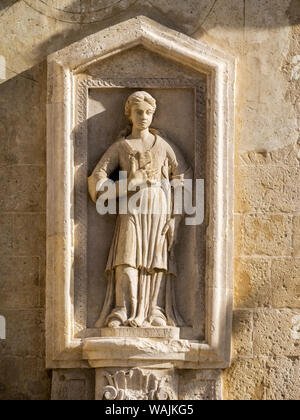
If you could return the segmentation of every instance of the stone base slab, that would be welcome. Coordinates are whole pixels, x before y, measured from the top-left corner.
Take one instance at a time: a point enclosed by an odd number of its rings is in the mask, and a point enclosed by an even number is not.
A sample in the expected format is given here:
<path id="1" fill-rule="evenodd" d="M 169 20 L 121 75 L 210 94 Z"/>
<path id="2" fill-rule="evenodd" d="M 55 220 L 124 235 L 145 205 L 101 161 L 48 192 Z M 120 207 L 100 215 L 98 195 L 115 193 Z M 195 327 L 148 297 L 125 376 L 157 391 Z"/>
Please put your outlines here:
<path id="1" fill-rule="evenodd" d="M 118 328 L 101 328 L 101 337 L 128 337 L 151 338 L 167 338 L 180 339 L 180 328 L 172 327 L 161 327 L 141 328 L 123 327 Z"/>
<path id="2" fill-rule="evenodd" d="M 224 362 L 218 359 L 218 355 L 207 343 L 192 342 L 188 340 L 184 340 L 171 338 L 148 338 L 134 337 L 95 337 L 93 338 L 87 338 L 83 340 L 82 356 L 84 360 L 88 361 L 90 367 L 95 368 L 101 368 L 109 366 L 114 367 L 118 367 L 122 366 L 127 367 L 139 366 L 158 367 L 160 368 L 168 366 L 181 369 L 217 369 L 224 368 Z"/>

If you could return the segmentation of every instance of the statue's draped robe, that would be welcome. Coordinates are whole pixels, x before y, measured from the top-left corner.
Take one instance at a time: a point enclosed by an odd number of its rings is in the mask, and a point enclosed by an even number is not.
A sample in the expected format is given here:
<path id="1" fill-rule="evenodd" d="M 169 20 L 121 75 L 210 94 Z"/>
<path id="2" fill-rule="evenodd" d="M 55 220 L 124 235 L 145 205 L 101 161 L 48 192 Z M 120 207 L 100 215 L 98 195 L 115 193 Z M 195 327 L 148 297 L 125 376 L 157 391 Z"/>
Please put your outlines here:
<path id="1" fill-rule="evenodd" d="M 130 211 L 126 214 L 118 214 L 114 235 L 106 267 L 108 282 L 106 296 L 101 314 L 96 326 L 101 327 L 107 325 L 110 319 L 115 318 L 119 319 L 122 325 L 126 325 L 127 315 L 123 309 L 115 307 L 115 268 L 121 265 L 132 267 L 138 270 L 139 274 L 138 287 L 138 303 L 136 316 L 141 320 L 140 325 L 144 326 L 151 325 L 151 321 L 155 316 L 162 317 L 168 326 L 182 325 L 182 321 L 175 304 L 174 281 L 176 277 L 176 267 L 173 256 L 168 251 L 168 244 L 167 235 L 163 235 L 162 232 L 171 215 L 172 199 L 170 181 L 175 178 L 183 184 L 184 177 L 187 167 L 181 153 L 166 141 L 153 130 L 155 141 L 151 149 L 143 153 L 134 150 L 126 138 L 119 139 L 110 147 L 102 157 L 89 179 L 89 189 L 92 197 L 96 202 L 96 186 L 108 179 L 110 174 L 117 169 L 130 173 L 133 157 L 137 169 L 145 169 L 148 176 L 148 185 L 141 189 L 139 195 L 139 206 L 142 210 L 138 212 Z M 159 305 L 153 306 L 154 296 L 158 294 L 163 297 L 164 302 Z M 161 283 L 165 287 L 164 291 L 159 290 Z M 128 203 L 131 195 L 135 193 L 128 193 Z"/>

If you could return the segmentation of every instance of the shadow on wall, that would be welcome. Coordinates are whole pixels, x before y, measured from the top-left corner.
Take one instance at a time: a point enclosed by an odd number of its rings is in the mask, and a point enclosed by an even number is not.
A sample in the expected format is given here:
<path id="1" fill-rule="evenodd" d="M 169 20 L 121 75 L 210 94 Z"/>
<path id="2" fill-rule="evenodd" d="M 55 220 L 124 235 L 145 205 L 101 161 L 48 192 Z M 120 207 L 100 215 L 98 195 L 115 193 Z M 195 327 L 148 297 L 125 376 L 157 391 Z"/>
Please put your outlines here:
<path id="1" fill-rule="evenodd" d="M 46 63 L 43 62 L 25 71 L 0 84 L 0 164 L 8 165 L 21 164 L 44 165 L 46 158 L 45 143 L 46 129 L 46 88 L 47 84 L 46 73 Z M 33 197 L 27 197 L 26 202 L 30 202 Z M 10 197 L 5 197 L 8 201 L 13 199 Z M 1 180 L 0 185 L 4 184 L 5 180 Z M 34 206 L 31 211 L 35 210 Z"/>
<path id="2" fill-rule="evenodd" d="M 293 25 L 299 25 L 300 21 L 300 1 L 298 0 L 292 0 L 287 11 L 287 15 L 290 21 L 290 24 Z"/>
<path id="3" fill-rule="evenodd" d="M 45 220 L 40 208 L 45 206 L 46 182 L 42 174 L 46 159 L 46 63 L 42 63 L 0 84 L 0 166 L 7 175 L 0 178 L 0 252 L 5 259 L 0 276 L 0 382 L 0 400 L 13 399 L 49 399 L 51 381 L 45 369 L 44 356 L 45 352 L 44 335 L 44 309 L 45 291 L 44 286 L 45 270 L 43 262 L 45 257 L 45 242 L 44 221 L 31 224 L 28 220 Z M 11 257 L 19 253 L 13 246 L 16 237 L 21 238 L 23 258 Z M 16 271 L 20 263 L 24 269 L 20 286 L 16 289 Z M 1 317 L 4 313 L 6 317 L 6 341 L 3 341 L 3 321 Z M 6 217 L 6 211 L 16 213 L 13 220 Z M 31 225 L 27 234 L 24 230 L 25 222 Z M 26 221 L 19 226 L 16 219 Z M 8 303 L 3 296 L 10 296 Z M 35 243 L 39 243 L 38 250 Z"/>
<path id="4" fill-rule="evenodd" d="M 19 0 L 1 0 L 0 5 L 0 18 L 2 14 L 5 13 L 5 10 L 10 7 L 14 5 L 16 3 L 21 1 Z"/>
<path id="5" fill-rule="evenodd" d="M 40 0 L 23 0 L 24 7 L 28 7 L 40 14 L 61 22 L 69 23 L 71 27 L 41 42 L 34 52 L 42 59 L 48 55 L 69 45 L 87 36 L 110 26 L 140 15 L 146 16 L 164 25 L 200 39 L 204 32 L 214 27 L 238 29 L 245 27 L 262 28 L 270 29 L 270 28 L 297 24 L 300 20 L 300 0 L 291 0 L 289 5 L 286 9 L 276 0 L 277 5 L 266 0 L 232 0 L 228 3 L 221 0 L 188 0 L 170 3 L 169 0 L 162 0 L 158 2 L 154 0 L 127 0 L 123 1 L 117 0 L 99 0 L 96 5 L 89 0 L 72 0 L 64 0 L 58 4 L 55 0 L 50 0 L 46 3 Z M 0 4 L 0 9 L 13 5 L 17 0 L 6 0 Z"/>

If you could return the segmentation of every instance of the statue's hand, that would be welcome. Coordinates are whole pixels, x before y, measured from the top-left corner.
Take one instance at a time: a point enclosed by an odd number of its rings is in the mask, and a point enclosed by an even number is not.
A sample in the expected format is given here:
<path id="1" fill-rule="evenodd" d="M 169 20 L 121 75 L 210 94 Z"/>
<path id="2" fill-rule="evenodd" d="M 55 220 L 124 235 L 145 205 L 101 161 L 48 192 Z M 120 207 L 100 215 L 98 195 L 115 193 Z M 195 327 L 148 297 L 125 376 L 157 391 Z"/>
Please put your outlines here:
<path id="1" fill-rule="evenodd" d="M 128 184 L 130 190 L 135 190 L 136 187 L 143 185 L 147 183 L 147 174 L 145 170 L 141 169 L 139 169 L 133 174 L 131 174 L 129 175 Z"/>
<path id="2" fill-rule="evenodd" d="M 177 235 L 178 231 L 178 228 L 180 221 L 178 217 L 172 217 L 165 226 L 162 232 L 162 235 L 166 235 L 167 233 L 168 245 L 168 251 L 170 252 L 175 244 L 176 244 Z"/>
<path id="3" fill-rule="evenodd" d="M 147 181 L 147 174 L 145 170 L 143 169 L 137 169 L 137 162 L 134 156 L 130 156 L 130 171 L 128 180 L 128 184 L 130 189 L 135 189 L 135 187 L 139 186 L 146 183 Z"/>

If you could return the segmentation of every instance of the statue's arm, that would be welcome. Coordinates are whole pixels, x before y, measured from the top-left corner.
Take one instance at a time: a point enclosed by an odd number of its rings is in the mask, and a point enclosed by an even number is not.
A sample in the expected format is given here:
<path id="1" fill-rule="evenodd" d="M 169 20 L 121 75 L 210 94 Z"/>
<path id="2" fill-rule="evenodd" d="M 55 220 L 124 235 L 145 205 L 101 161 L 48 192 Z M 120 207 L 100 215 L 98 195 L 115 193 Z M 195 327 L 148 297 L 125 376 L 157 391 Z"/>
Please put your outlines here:
<path id="1" fill-rule="evenodd" d="M 170 172 L 169 174 L 171 183 L 173 184 L 172 193 L 172 203 L 173 201 L 171 217 L 163 232 L 168 234 L 168 247 L 169 251 L 173 250 L 178 238 L 178 234 L 180 225 L 183 217 L 183 213 L 174 212 L 176 206 L 174 202 L 174 198 L 181 200 L 181 204 L 180 208 L 184 209 L 182 189 L 184 185 L 184 179 L 193 179 L 193 172 L 187 163 L 180 149 L 168 141 L 167 146 L 167 156 L 169 164 Z M 176 195 L 176 188 L 178 188 L 179 195 Z"/>
<path id="2" fill-rule="evenodd" d="M 187 163 L 180 149 L 176 145 L 168 143 L 167 150 L 167 154 L 170 166 L 170 180 L 177 179 L 183 183 L 184 179 L 193 179 L 193 172 L 191 168 Z"/>
<path id="3" fill-rule="evenodd" d="M 105 152 L 96 166 L 92 173 L 88 179 L 88 183 L 89 193 L 93 201 L 96 202 L 99 194 L 97 190 L 97 185 L 99 186 L 100 180 L 103 184 L 107 180 L 112 172 L 118 168 L 119 164 L 119 144 L 115 143 Z"/>

